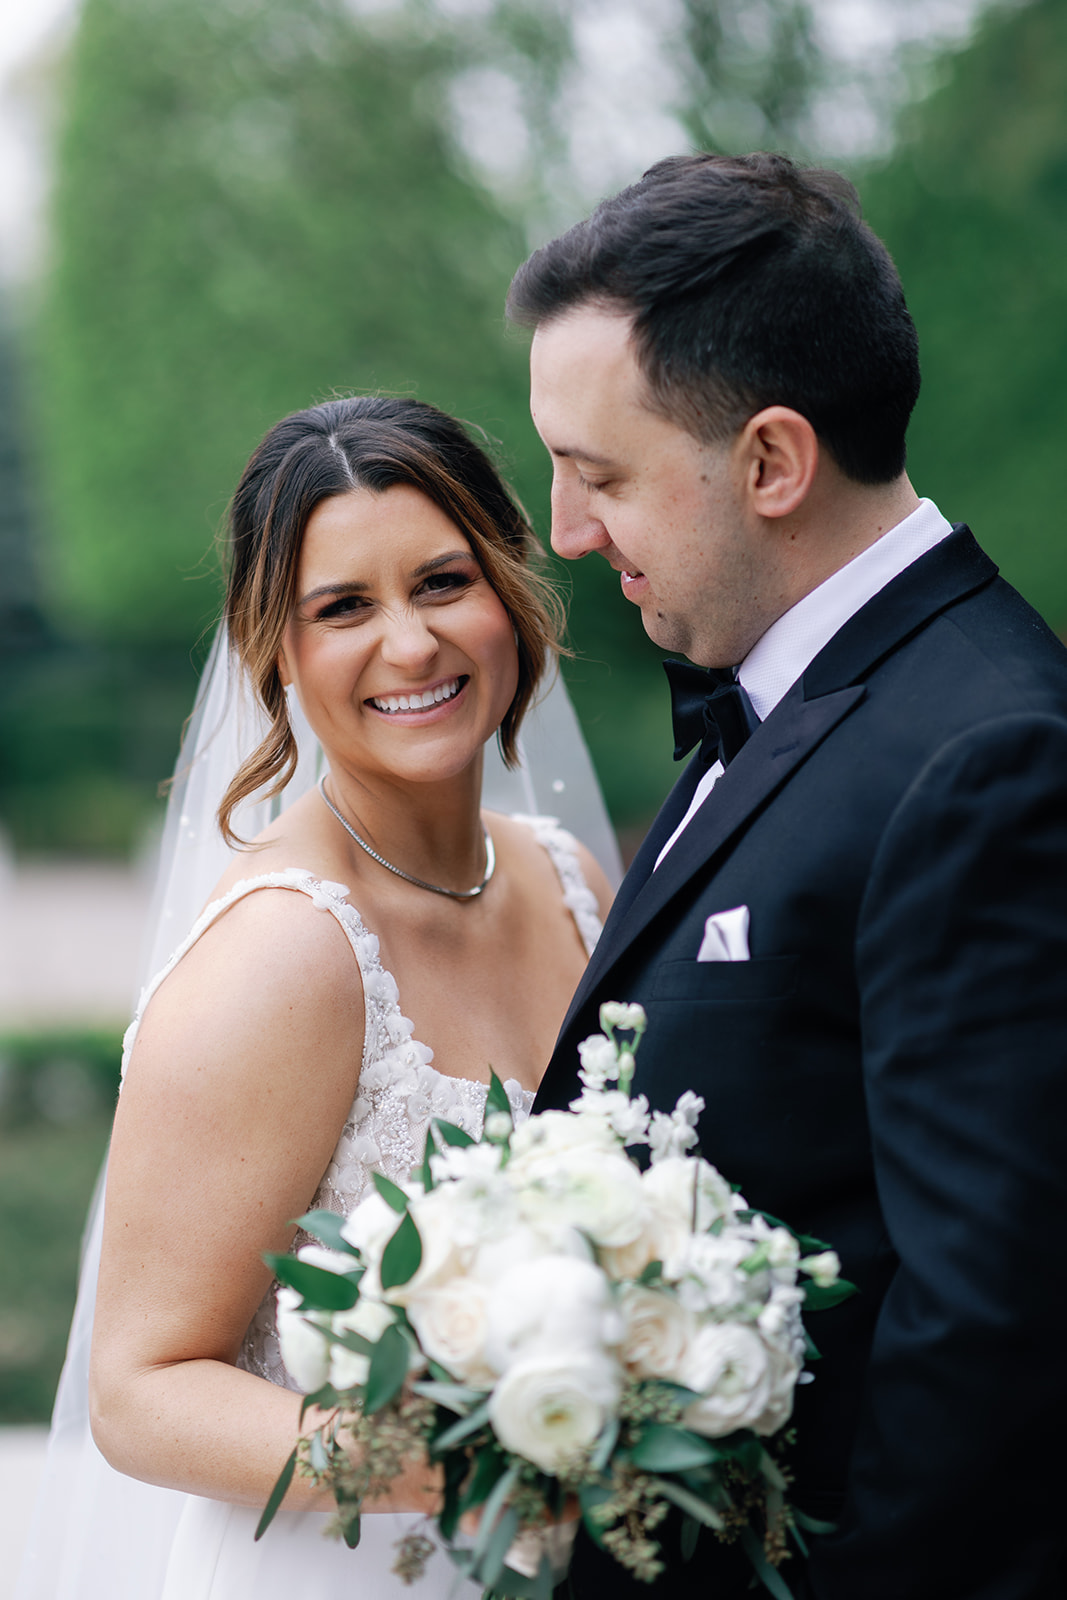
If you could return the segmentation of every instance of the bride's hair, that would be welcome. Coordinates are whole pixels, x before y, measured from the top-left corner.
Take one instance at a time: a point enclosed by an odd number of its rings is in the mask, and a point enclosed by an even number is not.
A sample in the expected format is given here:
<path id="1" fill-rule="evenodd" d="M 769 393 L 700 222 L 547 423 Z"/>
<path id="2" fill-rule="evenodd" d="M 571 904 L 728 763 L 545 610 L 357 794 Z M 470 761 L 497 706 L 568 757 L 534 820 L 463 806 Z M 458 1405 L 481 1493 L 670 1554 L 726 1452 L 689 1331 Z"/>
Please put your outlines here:
<path id="1" fill-rule="evenodd" d="M 230 562 L 224 612 L 229 638 L 272 722 L 267 736 L 236 772 L 218 809 L 219 828 L 229 844 L 241 843 L 229 825 L 234 810 L 245 798 L 269 785 L 268 795 L 282 791 L 296 767 L 297 753 L 277 661 L 295 598 L 299 556 L 306 523 L 319 502 L 358 488 L 378 493 L 398 484 L 414 487 L 440 507 L 466 537 L 489 582 L 507 610 L 517 638 L 519 686 L 498 730 L 502 754 L 509 767 L 518 761 L 517 730 L 550 660 L 559 655 L 563 612 L 558 596 L 533 566 L 542 553 L 523 510 L 511 496 L 488 457 L 457 421 L 426 403 L 409 398 L 353 397 L 336 399 L 286 417 L 269 431 L 248 462 L 229 510 Z"/>

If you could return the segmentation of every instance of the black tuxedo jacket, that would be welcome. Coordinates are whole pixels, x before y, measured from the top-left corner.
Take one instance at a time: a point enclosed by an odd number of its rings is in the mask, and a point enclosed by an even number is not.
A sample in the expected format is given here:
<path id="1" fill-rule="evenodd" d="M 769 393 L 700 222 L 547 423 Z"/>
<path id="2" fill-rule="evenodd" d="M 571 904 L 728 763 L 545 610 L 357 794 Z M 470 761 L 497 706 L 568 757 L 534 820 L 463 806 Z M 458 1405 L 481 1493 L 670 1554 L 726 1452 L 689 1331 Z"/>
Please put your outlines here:
<path id="1" fill-rule="evenodd" d="M 1067 1192 L 1067 652 L 961 527 L 872 598 L 831 640 L 730 765 L 657 872 L 652 864 L 689 804 L 699 773 L 692 765 L 676 785 L 626 878 L 562 1031 L 536 1107 L 564 1106 L 578 1093 L 576 1043 L 597 1029 L 602 1000 L 639 1001 L 650 1016 L 634 1087 L 665 1110 L 689 1087 L 702 1094 L 701 1151 L 756 1205 L 834 1244 L 860 1295 L 809 1323 L 824 1357 L 796 1400 L 795 1503 L 838 1526 L 781 1570 L 796 1594 L 831 1600 L 1062 1600 L 1067 1542 L 1067 1303 L 1064 1256 Z M 705 1532 L 690 1564 L 676 1560 L 654 1593 L 721 1600 L 748 1585 L 745 1564 Z M 706 916 L 742 904 L 751 908 L 749 962 L 697 963 Z M 585 1545 L 573 1573 L 579 1598 L 650 1594 Z"/>

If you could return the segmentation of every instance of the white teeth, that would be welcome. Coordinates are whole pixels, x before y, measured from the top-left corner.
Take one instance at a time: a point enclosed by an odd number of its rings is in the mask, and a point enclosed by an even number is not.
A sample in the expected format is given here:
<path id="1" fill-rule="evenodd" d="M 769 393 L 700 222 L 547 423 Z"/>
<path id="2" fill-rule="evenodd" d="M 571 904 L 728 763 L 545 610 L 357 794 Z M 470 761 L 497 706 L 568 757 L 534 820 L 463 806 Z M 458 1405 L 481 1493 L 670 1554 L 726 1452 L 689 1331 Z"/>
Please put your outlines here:
<path id="1" fill-rule="evenodd" d="M 433 689 L 410 695 L 372 697 L 372 704 L 381 711 L 392 712 L 425 709 L 451 698 L 459 691 L 459 679 L 456 678 Z"/>

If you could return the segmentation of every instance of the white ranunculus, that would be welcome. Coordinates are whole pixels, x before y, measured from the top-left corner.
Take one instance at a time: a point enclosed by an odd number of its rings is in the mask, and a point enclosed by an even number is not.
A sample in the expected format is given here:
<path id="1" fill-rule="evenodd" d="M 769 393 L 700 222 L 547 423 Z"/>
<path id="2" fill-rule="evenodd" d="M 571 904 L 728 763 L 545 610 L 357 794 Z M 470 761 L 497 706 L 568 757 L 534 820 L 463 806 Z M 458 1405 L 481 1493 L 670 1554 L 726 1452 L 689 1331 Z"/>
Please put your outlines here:
<path id="1" fill-rule="evenodd" d="M 632 1242 L 642 1233 L 649 1212 L 639 1171 L 615 1145 L 612 1150 L 580 1149 L 569 1151 L 565 1157 L 541 1164 L 519 1190 L 518 1201 L 522 1215 L 536 1227 L 567 1222 L 587 1235 L 599 1247 L 615 1248 Z"/>
<path id="2" fill-rule="evenodd" d="M 620 1293 L 620 1303 L 625 1329 L 621 1353 L 624 1364 L 638 1377 L 659 1378 L 677 1382 L 696 1329 L 695 1319 L 673 1293 L 630 1283 Z"/>
<path id="3" fill-rule="evenodd" d="M 491 1388 L 496 1376 L 485 1361 L 485 1346 L 488 1327 L 488 1291 L 486 1285 L 470 1277 L 454 1277 L 445 1283 L 415 1296 L 408 1302 L 407 1313 L 423 1350 L 430 1359 L 441 1364 L 458 1381 L 478 1387 Z"/>
<path id="4" fill-rule="evenodd" d="M 362 1294 L 354 1307 L 331 1315 L 330 1326 L 336 1332 L 355 1332 L 374 1344 L 394 1319 L 391 1310 L 387 1305 L 367 1294 Z M 341 1346 L 330 1346 L 329 1382 L 336 1388 L 341 1390 L 365 1384 L 369 1368 L 369 1357 Z"/>
<path id="5" fill-rule="evenodd" d="M 305 1393 L 315 1392 L 326 1383 L 329 1373 L 329 1347 L 319 1327 L 310 1323 L 316 1314 L 298 1311 L 303 1298 L 297 1290 L 282 1286 L 277 1291 L 277 1332 L 284 1365 L 298 1388 Z"/>
<path id="6" fill-rule="evenodd" d="M 720 1437 L 740 1428 L 755 1427 L 763 1418 L 773 1397 L 774 1377 L 769 1350 L 754 1329 L 736 1324 L 709 1324 L 700 1329 L 691 1342 L 680 1381 L 702 1397 L 688 1406 L 683 1416 L 684 1424 L 695 1432 L 711 1437 Z"/>
<path id="7" fill-rule="evenodd" d="M 770 1389 L 766 1404 L 761 1412 L 749 1425 L 760 1435 L 769 1436 L 785 1425 L 792 1412 L 795 1390 L 803 1362 L 802 1352 L 791 1352 L 775 1339 L 768 1344 L 768 1357 L 770 1377 Z"/>
<path id="8" fill-rule="evenodd" d="M 570 1352 L 618 1344 L 622 1334 L 622 1323 L 606 1277 L 594 1263 L 571 1256 L 549 1255 L 515 1265 L 488 1288 L 488 1327 L 485 1346 L 488 1363 L 496 1372 L 504 1372 L 530 1348 L 546 1346 L 565 1356 Z"/>
<path id="9" fill-rule="evenodd" d="M 620 1376 L 617 1364 L 600 1351 L 539 1349 L 531 1351 L 523 1360 L 512 1365 L 495 1387 L 489 1402 L 490 1421 L 502 1446 L 551 1474 L 578 1451 L 593 1445 L 620 1396 Z"/>

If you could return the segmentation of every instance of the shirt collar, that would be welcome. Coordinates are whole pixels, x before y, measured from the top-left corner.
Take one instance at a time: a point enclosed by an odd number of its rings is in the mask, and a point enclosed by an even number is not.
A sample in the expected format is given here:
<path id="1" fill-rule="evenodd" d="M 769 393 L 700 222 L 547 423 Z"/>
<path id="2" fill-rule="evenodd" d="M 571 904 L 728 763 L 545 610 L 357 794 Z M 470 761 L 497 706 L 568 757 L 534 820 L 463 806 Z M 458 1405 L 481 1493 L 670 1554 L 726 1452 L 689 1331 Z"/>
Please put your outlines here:
<path id="1" fill-rule="evenodd" d="M 923 498 L 917 509 L 819 585 L 773 623 L 742 662 L 737 675 L 762 722 L 835 634 L 862 606 L 901 572 L 951 533 L 951 526 L 932 502 Z"/>

